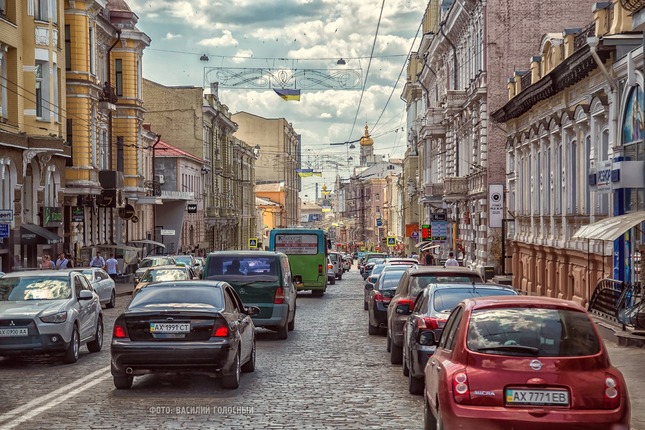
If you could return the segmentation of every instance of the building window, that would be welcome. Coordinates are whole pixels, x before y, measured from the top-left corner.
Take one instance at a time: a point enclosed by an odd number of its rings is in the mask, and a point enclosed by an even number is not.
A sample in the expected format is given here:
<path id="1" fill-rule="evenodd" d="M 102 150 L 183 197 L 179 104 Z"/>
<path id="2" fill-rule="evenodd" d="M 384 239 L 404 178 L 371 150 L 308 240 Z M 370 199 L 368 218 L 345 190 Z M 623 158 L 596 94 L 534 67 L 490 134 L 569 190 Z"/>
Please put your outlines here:
<path id="1" fill-rule="evenodd" d="M 112 168 L 109 164 L 109 153 L 110 149 L 108 143 L 108 134 L 106 129 L 102 130 L 100 148 L 100 161 L 99 170 L 107 170 Z"/>
<path id="2" fill-rule="evenodd" d="M 90 74 L 94 75 L 96 74 L 95 65 L 95 44 L 94 31 L 93 27 L 90 26 L 88 30 L 89 30 L 89 68 Z"/>
<path id="3" fill-rule="evenodd" d="M 589 184 L 589 177 L 591 166 L 591 136 L 586 136 L 583 157 L 585 161 L 585 167 L 583 173 L 582 184 L 582 188 L 584 191 L 584 199 L 583 203 L 584 209 L 584 214 L 589 215 L 590 213 L 590 208 L 591 192 Z"/>
<path id="4" fill-rule="evenodd" d="M 0 118 L 8 119 L 7 104 L 7 63 L 6 59 L 8 54 L 0 50 Z"/>
<path id="5" fill-rule="evenodd" d="M 536 154 L 536 167 L 535 172 L 537 184 L 537 189 L 535 193 L 536 202 L 535 203 L 535 208 L 534 213 L 539 216 L 542 208 L 542 193 L 544 192 L 543 187 L 542 157 L 542 154 L 539 150 Z"/>
<path id="6" fill-rule="evenodd" d="M 116 142 L 117 156 L 117 166 L 116 170 L 120 172 L 124 172 L 124 137 L 122 136 L 117 136 Z"/>
<path id="7" fill-rule="evenodd" d="M 67 145 L 72 146 L 73 144 L 73 120 L 67 117 L 66 122 L 66 139 Z"/>
<path id="8" fill-rule="evenodd" d="M 47 21 L 49 17 L 48 12 L 48 6 L 49 0 L 35 0 L 35 13 L 34 17 L 36 20 L 43 21 Z"/>
<path id="9" fill-rule="evenodd" d="M 35 87 L 36 95 L 36 116 L 39 120 L 43 118 L 44 89 L 43 70 L 44 64 L 39 62 L 35 66 L 35 79 L 36 83 Z"/>
<path id="10" fill-rule="evenodd" d="M 561 214 L 562 201 L 563 171 L 563 157 L 562 144 L 558 143 L 556 150 L 556 163 L 554 175 L 555 175 L 554 186 L 554 194 L 555 200 L 554 209 L 557 216 Z"/>
<path id="11" fill-rule="evenodd" d="M 66 61 L 65 67 L 67 71 L 72 70 L 72 61 L 71 38 L 71 25 L 65 25 L 64 34 L 65 40 L 64 44 L 65 52 L 65 63 Z"/>
<path id="12" fill-rule="evenodd" d="M 117 59 L 116 61 L 115 59 L 115 72 L 116 86 L 116 90 L 117 96 L 123 96 L 123 78 L 122 61 L 121 59 Z"/>
<path id="13" fill-rule="evenodd" d="M 577 200 L 578 192 L 577 185 L 578 187 L 577 175 L 579 174 L 578 169 L 578 146 L 576 140 L 572 140 L 570 143 L 570 171 L 568 179 L 570 183 L 566 184 L 568 187 L 568 193 L 569 198 L 568 207 L 568 214 L 575 214 L 577 211 L 577 206 L 578 202 Z"/>
<path id="14" fill-rule="evenodd" d="M 609 160 L 609 129 L 604 129 L 601 135 L 601 139 L 598 157 L 597 157 L 601 162 Z M 609 215 L 609 193 L 596 193 L 597 199 L 597 210 L 599 215 Z"/>

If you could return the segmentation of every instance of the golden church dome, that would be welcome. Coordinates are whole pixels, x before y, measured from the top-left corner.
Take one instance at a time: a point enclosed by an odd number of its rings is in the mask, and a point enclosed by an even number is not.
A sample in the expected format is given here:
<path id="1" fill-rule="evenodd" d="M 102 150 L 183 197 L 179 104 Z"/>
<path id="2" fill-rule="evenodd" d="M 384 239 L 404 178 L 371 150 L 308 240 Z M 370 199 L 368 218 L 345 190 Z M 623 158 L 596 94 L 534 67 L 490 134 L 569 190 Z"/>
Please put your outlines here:
<path id="1" fill-rule="evenodd" d="M 363 146 L 372 146 L 374 142 L 372 138 L 370 138 L 368 131 L 368 127 L 366 123 L 365 128 L 365 132 L 364 136 L 360 139 L 360 145 Z"/>

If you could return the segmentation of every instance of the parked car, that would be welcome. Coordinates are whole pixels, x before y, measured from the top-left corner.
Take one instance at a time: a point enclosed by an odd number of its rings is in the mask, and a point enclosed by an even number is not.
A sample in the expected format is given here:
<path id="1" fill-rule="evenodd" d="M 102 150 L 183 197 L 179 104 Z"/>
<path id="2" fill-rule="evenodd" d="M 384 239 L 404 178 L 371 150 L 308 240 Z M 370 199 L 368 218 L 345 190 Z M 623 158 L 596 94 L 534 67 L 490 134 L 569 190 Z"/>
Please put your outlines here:
<path id="1" fill-rule="evenodd" d="M 334 265 L 331 260 L 329 256 L 327 258 L 327 280 L 330 285 L 334 285 L 336 280 L 336 278 L 334 270 Z"/>
<path id="2" fill-rule="evenodd" d="M 344 272 L 348 272 L 351 268 L 353 261 L 353 260 L 350 254 L 343 254 L 345 253 L 341 254 L 342 260 L 343 273 Z"/>
<path id="3" fill-rule="evenodd" d="M 0 280 L 0 356 L 31 353 L 62 354 L 65 363 L 75 363 L 78 359 L 81 345 L 86 344 L 91 353 L 101 351 L 103 343 L 103 317 L 100 301 L 86 277 L 79 272 L 66 270 L 41 270 L 37 271 L 25 271 L 5 274 Z"/>
<path id="4" fill-rule="evenodd" d="M 256 306 L 245 307 L 234 289 L 228 283 L 213 281 L 179 281 L 150 284 L 134 297 L 126 309 L 115 321 L 111 346 L 111 371 L 116 389 L 127 389 L 132 387 L 134 376 L 157 372 L 202 372 L 218 374 L 224 387 L 234 389 L 240 386 L 240 372 L 254 372 L 256 353 L 255 328 L 251 316 L 261 312 Z"/>
<path id="5" fill-rule="evenodd" d="M 369 289 L 368 306 L 368 332 L 371 336 L 379 334 L 387 328 L 387 310 L 391 300 L 395 293 L 399 282 L 404 272 L 402 271 L 384 271 L 375 284 L 373 288 Z"/>
<path id="6" fill-rule="evenodd" d="M 624 379 L 620 371 L 611 365 L 607 351 L 595 325 L 583 307 L 573 302 L 538 296 L 509 296 L 464 300 L 452 311 L 436 350 L 425 370 L 424 420 L 426 429 L 443 428 L 468 428 L 485 429 L 514 428 L 528 430 L 551 428 L 558 429 L 628 429 L 630 425 L 630 403 Z"/>
<path id="7" fill-rule="evenodd" d="M 364 287 L 364 310 L 368 310 L 368 304 L 369 298 L 374 287 L 379 277 L 385 273 L 397 272 L 397 284 L 400 279 L 405 271 L 412 266 L 400 265 L 391 265 L 393 266 L 384 265 L 378 276 L 371 276 L 367 278 L 366 283 Z"/>
<path id="8" fill-rule="evenodd" d="M 174 259 L 176 263 L 184 264 L 192 269 L 198 277 L 200 275 L 199 270 L 199 263 L 193 255 L 189 254 L 184 254 L 182 255 L 175 255 L 169 256 Z"/>
<path id="9" fill-rule="evenodd" d="M 370 276 L 373 269 L 377 264 L 383 263 L 386 261 L 385 258 L 374 258 L 376 259 L 371 259 L 370 262 L 366 263 L 363 268 L 362 276 L 365 281 Z"/>
<path id="10" fill-rule="evenodd" d="M 338 252 L 332 251 L 328 251 L 328 255 L 331 261 L 334 266 L 334 270 L 335 276 L 337 280 L 342 280 L 343 268 L 342 255 Z"/>
<path id="11" fill-rule="evenodd" d="M 297 291 L 293 281 L 289 261 L 286 254 L 272 251 L 220 251 L 208 253 L 204 275 L 204 279 L 226 281 L 235 289 L 246 306 L 256 306 L 260 309 L 260 313 L 253 316 L 254 326 L 276 330 L 278 339 L 286 339 L 289 331 L 294 329 L 297 304 Z M 239 271 L 236 275 L 230 272 L 235 267 L 239 267 Z"/>
<path id="12" fill-rule="evenodd" d="M 410 261 L 405 261 L 396 259 L 392 260 L 386 258 L 385 260 L 377 262 L 370 271 L 369 276 L 365 279 L 366 283 L 365 287 L 369 289 L 369 286 L 373 287 L 376 281 L 380 275 L 386 267 L 390 267 L 397 266 L 401 268 L 405 271 L 408 267 L 412 267 L 417 264 Z"/>
<path id="13" fill-rule="evenodd" d="M 459 284 L 432 284 L 420 292 L 413 308 L 406 304 L 399 304 L 395 312 L 403 315 L 410 314 L 403 330 L 404 343 L 403 348 L 403 375 L 409 377 L 409 393 L 423 395 L 424 383 L 424 370 L 428 360 L 436 348 L 446 321 L 451 311 L 463 299 L 490 296 L 503 296 L 519 294 L 513 287 L 486 283 L 469 285 Z"/>
<path id="14" fill-rule="evenodd" d="M 135 286 L 139 283 L 140 279 L 143 274 L 148 268 L 157 266 L 166 265 L 175 265 L 176 263 L 175 259 L 171 257 L 165 256 L 148 256 L 141 260 L 137 269 L 134 274 L 134 284 Z"/>
<path id="15" fill-rule="evenodd" d="M 363 274 L 365 265 L 369 263 L 372 259 L 377 258 L 386 258 L 388 254 L 382 253 L 376 253 L 370 252 L 365 254 L 363 258 L 359 263 L 359 271 L 362 275 Z M 365 275 L 364 278 L 365 280 Z"/>
<path id="16" fill-rule="evenodd" d="M 402 364 L 403 332 L 403 328 L 408 318 L 408 314 L 399 314 L 394 311 L 400 305 L 405 305 L 413 307 L 417 296 L 425 287 L 432 283 L 485 283 L 479 273 L 473 270 L 461 267 L 444 268 L 437 266 L 416 266 L 412 269 L 407 271 L 402 277 L 396 292 L 388 308 L 387 325 L 387 349 L 390 354 L 390 360 L 392 364 Z"/>
<path id="17" fill-rule="evenodd" d="M 76 268 L 74 269 L 67 269 L 82 273 L 88 280 L 96 293 L 98 294 L 101 304 L 105 304 L 106 308 L 111 308 L 115 307 L 116 301 L 116 286 L 114 281 L 107 273 L 107 272 L 100 268 Z"/>
<path id="18" fill-rule="evenodd" d="M 148 268 L 141 277 L 139 282 L 134 289 L 133 294 L 134 295 L 147 285 L 154 282 L 175 281 L 189 280 L 198 279 L 198 278 L 192 268 L 183 264 L 176 264 L 174 265 L 168 265 L 156 266 Z"/>

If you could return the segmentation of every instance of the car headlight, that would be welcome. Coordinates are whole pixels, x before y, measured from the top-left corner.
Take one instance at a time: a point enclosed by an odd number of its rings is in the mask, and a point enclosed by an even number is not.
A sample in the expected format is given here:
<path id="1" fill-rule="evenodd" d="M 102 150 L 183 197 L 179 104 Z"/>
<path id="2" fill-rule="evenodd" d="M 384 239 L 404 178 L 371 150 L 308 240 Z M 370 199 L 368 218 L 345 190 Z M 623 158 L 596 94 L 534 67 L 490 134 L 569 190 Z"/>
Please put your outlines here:
<path id="1" fill-rule="evenodd" d="M 67 312 L 65 311 L 61 311 L 61 312 L 54 314 L 40 317 L 41 321 L 45 322 L 46 323 L 62 323 L 66 321 L 67 319 Z"/>

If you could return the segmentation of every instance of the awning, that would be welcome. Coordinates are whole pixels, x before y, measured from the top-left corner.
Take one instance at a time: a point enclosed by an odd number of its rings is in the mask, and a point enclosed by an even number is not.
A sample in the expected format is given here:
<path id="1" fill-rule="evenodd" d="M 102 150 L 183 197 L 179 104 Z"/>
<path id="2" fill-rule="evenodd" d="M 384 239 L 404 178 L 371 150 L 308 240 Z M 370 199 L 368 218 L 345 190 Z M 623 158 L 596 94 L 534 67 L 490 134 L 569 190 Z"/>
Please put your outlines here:
<path id="1" fill-rule="evenodd" d="M 645 221 L 645 211 L 640 211 L 623 215 L 611 217 L 582 227 L 578 229 L 572 238 L 611 241 L 615 240 L 627 231 Z"/>
<path id="2" fill-rule="evenodd" d="M 415 245 L 416 248 L 422 247 L 428 244 L 432 244 L 432 242 L 430 241 L 421 241 L 423 242 L 419 242 L 416 244 Z"/>
<path id="3" fill-rule="evenodd" d="M 153 245 L 159 247 L 166 248 L 166 246 L 162 243 L 151 240 L 145 239 L 143 240 L 134 240 L 130 241 L 130 243 L 134 243 L 148 245 Z"/>
<path id="4" fill-rule="evenodd" d="M 25 223 L 21 225 L 21 244 L 24 245 L 48 245 L 62 243 L 63 239 L 56 234 L 40 226 L 29 223 Z"/>
<path id="5" fill-rule="evenodd" d="M 423 251 L 427 251 L 433 249 L 440 248 L 441 246 L 440 244 L 434 245 L 431 242 L 426 245 L 421 247 L 422 252 Z"/>

